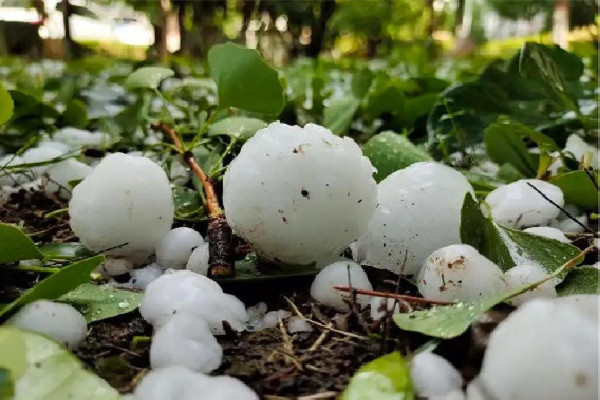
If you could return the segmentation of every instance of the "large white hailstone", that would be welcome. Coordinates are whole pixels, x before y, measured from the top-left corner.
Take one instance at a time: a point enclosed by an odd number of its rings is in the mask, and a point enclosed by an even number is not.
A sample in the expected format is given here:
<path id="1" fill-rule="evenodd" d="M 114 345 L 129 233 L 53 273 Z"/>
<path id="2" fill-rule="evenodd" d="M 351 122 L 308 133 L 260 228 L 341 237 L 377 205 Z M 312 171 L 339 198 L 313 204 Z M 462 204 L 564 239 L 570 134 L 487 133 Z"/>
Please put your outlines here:
<path id="1" fill-rule="evenodd" d="M 27 304 L 22 308 L 7 322 L 23 330 L 33 331 L 44 334 L 65 345 L 69 350 L 76 350 L 85 339 L 87 334 L 87 323 L 84 317 L 71 305 L 44 300 L 40 300 Z"/>
<path id="2" fill-rule="evenodd" d="M 417 285 L 420 293 L 427 298 L 443 301 L 467 301 L 506 290 L 506 285 L 503 279 L 503 273 L 499 266 L 483 256 L 472 246 L 461 244 L 444 247 L 433 252 L 427 259 L 418 274 Z"/>
<path id="3" fill-rule="evenodd" d="M 511 268 L 504 273 L 504 279 L 509 289 L 516 289 L 521 286 L 539 281 L 548 275 L 548 271 L 539 265 L 531 264 L 522 264 Z M 555 286 L 560 282 L 556 279 L 551 279 L 531 290 L 520 295 L 510 299 L 509 303 L 516 306 L 519 306 L 532 299 L 541 297 L 548 298 L 553 298 L 557 297 Z"/>
<path id="4" fill-rule="evenodd" d="M 155 253 L 158 264 L 166 268 L 183 269 L 191 255 L 193 250 L 205 242 L 199 232 L 187 227 L 180 227 L 171 230 L 157 243 Z"/>
<path id="5" fill-rule="evenodd" d="M 29 164 L 47 162 L 64 155 L 64 153 L 58 149 L 47 147 L 36 147 L 26 150 L 22 155 L 22 159 L 25 164 Z M 48 164 L 46 165 L 42 165 L 29 168 L 36 177 L 40 175 L 52 165 Z"/>
<path id="6" fill-rule="evenodd" d="M 261 256 L 274 261 L 295 264 L 309 264 L 315 262 L 321 266 L 335 259 L 342 250 L 364 233 L 376 206 L 376 184 L 372 176 L 373 168 L 369 160 L 363 156 L 361 150 L 351 138 L 334 136 L 329 130 L 317 125 L 309 124 L 302 128 L 276 122 L 261 130 L 244 144 L 240 153 L 230 165 L 224 177 L 223 202 L 228 221 L 236 233 L 251 243 Z"/>
<path id="7" fill-rule="evenodd" d="M 142 260 L 152 254 L 158 241 L 170 230 L 173 221 L 174 207 L 171 189 L 166 175 L 162 168 L 145 157 L 133 157 L 120 153 L 115 153 L 104 158 L 85 179 L 74 188 L 69 206 L 70 222 L 72 229 L 85 246 L 95 251 L 102 251 L 112 248 L 107 254 L 127 256 L 133 259 Z"/>
<path id="8" fill-rule="evenodd" d="M 70 182 L 75 181 L 80 181 L 90 174 L 93 168 L 83 163 L 73 159 L 68 159 L 53 165 L 46 172 L 47 178 L 47 182 L 44 188 L 46 192 L 50 194 L 58 192 L 60 198 L 67 200 L 71 198 L 71 189 Z"/>
<path id="9" fill-rule="evenodd" d="M 10 154 L 0 157 L 0 186 L 12 186 L 16 184 L 25 183 L 28 179 L 24 174 L 20 173 L 11 173 L 3 168 L 7 167 L 11 167 L 19 165 L 24 163 L 23 158 L 19 156 Z"/>
<path id="10" fill-rule="evenodd" d="M 590 164 L 594 169 L 598 169 L 599 160 L 598 153 L 598 148 L 585 142 L 581 137 L 576 134 L 571 134 L 567 139 L 565 146 L 564 151 L 572 153 L 576 160 L 581 161 L 586 153 L 591 153 Z"/>
<path id="11" fill-rule="evenodd" d="M 373 321 L 378 321 L 385 317 L 389 314 L 398 313 L 399 311 L 399 304 L 393 298 L 372 297 L 370 301 L 370 316 Z"/>
<path id="12" fill-rule="evenodd" d="M 550 227 L 533 227 L 525 229 L 524 228 L 524 232 L 534 235 L 556 240 L 560 242 L 568 244 L 572 242 L 566 237 L 562 231 L 556 228 Z"/>
<path id="13" fill-rule="evenodd" d="M 199 274 L 206 275 L 208 274 L 209 264 L 209 244 L 205 242 L 201 244 L 193 250 L 188 260 L 185 268 Z"/>
<path id="14" fill-rule="evenodd" d="M 244 331 L 249 317 L 243 303 L 234 296 L 223 293 L 221 287 L 214 281 L 202 275 L 186 270 L 176 270 L 176 271 L 162 275 L 147 286 L 144 298 L 140 307 L 140 311 L 145 320 L 157 327 L 167 322 L 174 314 L 185 313 L 205 320 L 215 335 L 224 334 L 223 321 L 227 322 L 235 331 Z"/>
<path id="15" fill-rule="evenodd" d="M 350 308 L 344 300 L 350 294 L 341 292 L 333 288 L 335 286 L 350 286 L 356 289 L 362 289 L 371 290 L 373 289 L 367 275 L 359 264 L 349 260 L 347 261 L 339 261 L 325 267 L 317 274 L 311 286 L 310 292 L 312 297 L 321 304 L 334 308 L 339 311 L 346 311 Z M 363 308 L 369 304 L 369 296 L 357 295 L 357 303 Z"/>
<path id="16" fill-rule="evenodd" d="M 366 263 L 398 273 L 404 264 L 403 273 L 407 275 L 416 274 L 423 262 L 431 252 L 441 247 L 460 242 L 460 233 L 461 209 L 466 194 L 474 192 L 464 175 L 449 167 L 435 162 L 420 162 L 393 173 L 378 184 L 378 206 L 374 217 L 370 222 L 367 234 L 358 241 L 358 254 L 364 254 Z"/>
<path id="17" fill-rule="evenodd" d="M 491 334 L 478 380 L 479 392 L 485 394 L 484 399 L 504 400 L 527 400 L 534 399 L 557 400 L 586 400 L 598 398 L 599 379 L 598 368 L 598 296 L 594 295 L 578 296 L 578 303 L 561 300 L 536 299 L 530 301 L 508 316 Z"/>
<path id="18" fill-rule="evenodd" d="M 550 221 L 558 217 L 561 211 L 545 199 L 527 184 L 531 184 L 539 190 L 547 197 L 555 203 L 562 207 L 564 204 L 564 197 L 561 189 L 556 186 L 544 181 L 533 179 L 525 179 L 501 186 L 488 194 L 485 200 L 491 209 L 491 217 L 498 223 L 505 226 L 517 228 L 545 225 Z M 485 209 L 485 204 L 481 206 Z"/>
<path id="19" fill-rule="evenodd" d="M 132 270 L 130 273 L 131 278 L 128 284 L 132 287 L 138 289 L 145 290 L 148 285 L 163 274 L 163 269 L 159 264 L 153 263 L 141 268 Z"/>
<path id="20" fill-rule="evenodd" d="M 223 351 L 205 321 L 190 315 L 182 314 L 176 314 L 167 323 L 155 330 L 152 340 L 150 351 L 150 364 L 153 369 L 175 366 L 182 366 L 200 372 L 208 373 L 218 368 L 221 364 Z"/>
<path id="21" fill-rule="evenodd" d="M 130 272 L 134 267 L 133 263 L 129 259 L 122 257 L 107 257 L 103 263 L 98 267 L 97 267 L 95 271 L 105 277 L 109 277 L 123 275 Z"/>
<path id="22" fill-rule="evenodd" d="M 102 132 L 92 132 L 71 127 L 66 127 L 53 134 L 53 139 L 66 145 L 74 151 L 83 147 L 102 148 L 107 146 L 110 144 L 111 138 L 109 134 Z"/>
<path id="23" fill-rule="evenodd" d="M 428 351 L 424 351 L 415 355 L 411 361 L 411 378 L 416 392 L 420 397 L 429 398 L 433 396 L 442 396 L 460 389 L 462 385 L 462 378 L 459 372 L 447 360 L 440 356 Z"/>

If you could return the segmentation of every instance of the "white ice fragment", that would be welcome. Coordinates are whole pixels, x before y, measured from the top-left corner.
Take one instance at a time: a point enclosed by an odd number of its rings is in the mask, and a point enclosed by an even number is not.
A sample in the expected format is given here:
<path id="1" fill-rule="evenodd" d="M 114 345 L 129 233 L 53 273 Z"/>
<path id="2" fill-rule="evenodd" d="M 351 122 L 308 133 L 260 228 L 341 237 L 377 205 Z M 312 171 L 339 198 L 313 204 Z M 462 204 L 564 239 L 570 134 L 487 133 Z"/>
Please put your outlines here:
<path id="1" fill-rule="evenodd" d="M 368 233 L 358 241 L 358 253 L 365 254 L 365 262 L 374 266 L 387 269 L 395 273 L 402 272 L 407 275 L 416 274 L 426 257 L 438 248 L 460 242 L 460 235 L 459 231 L 462 205 L 466 194 L 473 193 L 472 187 L 461 173 L 447 166 L 433 162 L 420 162 L 393 173 L 379 183 L 378 205 L 375 215 L 369 225 Z"/>
<path id="2" fill-rule="evenodd" d="M 45 183 L 44 190 L 49 194 L 58 192 L 59 196 L 63 199 L 67 200 L 71 198 L 71 189 L 70 182 L 75 181 L 80 181 L 90 174 L 93 168 L 83 163 L 73 159 L 67 159 L 51 166 L 45 173 L 47 183 Z"/>
<path id="3" fill-rule="evenodd" d="M 548 198 L 561 207 L 564 205 L 564 198 L 561 189 L 547 182 L 534 179 L 527 179 L 518 181 L 505 185 L 501 186 L 488 194 L 485 200 L 491 209 L 491 217 L 498 223 L 505 226 L 516 228 L 545 225 L 550 221 L 558 217 L 561 211 L 527 184 L 532 184 Z M 482 206 L 485 212 L 485 205 Z"/>
<path id="4" fill-rule="evenodd" d="M 236 233 L 252 244 L 261 256 L 274 261 L 295 264 L 309 264 L 315 262 L 323 266 L 337 257 L 342 250 L 364 233 L 376 206 L 376 184 L 372 177 L 373 169 L 368 159 L 362 155 L 361 149 L 351 138 L 337 136 L 321 126 L 308 124 L 303 128 L 275 122 L 260 130 L 244 144 L 240 153 L 230 165 L 224 177 L 223 202 L 228 221 Z"/>
<path id="5" fill-rule="evenodd" d="M 313 328 L 312 325 L 303 318 L 299 316 L 293 316 L 288 319 L 287 324 L 287 328 L 288 332 L 292 334 L 296 333 L 305 332 L 312 332 Z"/>
<path id="6" fill-rule="evenodd" d="M 130 272 L 134 268 L 133 263 L 129 259 L 122 257 L 107 257 L 103 263 L 98 267 L 97 267 L 95 271 L 105 277 L 109 277 L 122 275 Z"/>
<path id="7" fill-rule="evenodd" d="M 457 389 L 442 395 L 431 396 L 426 400 L 465 400 L 465 394 L 461 389 Z"/>
<path id="8" fill-rule="evenodd" d="M 100 132 L 92 132 L 71 127 L 65 127 L 53 134 L 53 139 L 66 145 L 72 150 L 77 150 L 83 147 L 100 148 L 104 148 L 110 144 L 111 138 L 108 133 Z"/>
<path id="9" fill-rule="evenodd" d="M 311 286 L 310 292 L 312 297 L 319 302 L 327 306 L 332 307 L 339 311 L 347 311 L 349 308 L 344 299 L 350 296 L 346 293 L 341 292 L 333 288 L 335 286 L 350 286 L 356 289 L 362 289 L 371 290 L 373 289 L 367 275 L 359 264 L 349 260 L 347 261 L 339 261 L 325 267 L 317 274 Z M 357 295 L 357 301 L 358 305 L 364 308 L 369 304 L 369 296 Z"/>
<path id="10" fill-rule="evenodd" d="M 584 228 L 579 224 L 574 221 L 565 214 L 561 212 L 558 217 L 550 222 L 548 226 L 556 228 L 563 232 L 576 233 L 583 232 Z M 571 204 L 564 205 L 565 212 L 566 211 L 578 221 L 585 226 L 588 224 L 588 220 L 587 216 L 579 210 L 579 208 Z"/>
<path id="11" fill-rule="evenodd" d="M 261 324 L 260 329 L 266 329 L 273 328 L 278 326 L 278 319 L 285 319 L 291 316 L 290 312 L 283 310 L 276 310 L 274 311 L 270 311 L 265 314 L 262 320 Z"/>
<path id="12" fill-rule="evenodd" d="M 85 339 L 87 334 L 87 323 L 84 317 L 71 305 L 44 300 L 38 300 L 22 307 L 11 319 L 7 322 L 21 329 L 37 332 L 46 335 L 63 344 L 70 350 L 76 350 Z"/>
<path id="13" fill-rule="evenodd" d="M 372 297 L 370 301 L 370 315 L 372 320 L 376 321 L 380 320 L 390 314 L 399 312 L 399 304 L 395 300 L 390 298 Z"/>
<path id="14" fill-rule="evenodd" d="M 29 180 L 26 174 L 22 173 L 14 172 L 10 172 L 4 169 L 6 167 L 10 167 L 17 166 L 24 163 L 23 158 L 19 156 L 10 154 L 0 157 L 0 186 L 11 186 L 20 184 L 25 182 Z"/>
<path id="15" fill-rule="evenodd" d="M 424 351 L 415 355 L 411 361 L 411 378 L 417 395 L 426 398 L 430 398 L 433 396 L 442 396 L 454 391 L 460 390 L 462 383 L 462 377 L 455 367 L 442 357 L 433 353 L 428 351 Z"/>
<path id="16" fill-rule="evenodd" d="M 205 243 L 199 232 L 187 227 L 179 227 L 171 230 L 159 241 L 156 247 L 156 258 L 158 264 L 166 268 L 180 269 L 184 268 L 194 249 Z"/>
<path id="17" fill-rule="evenodd" d="M 590 166 L 594 168 L 594 169 L 598 169 L 599 158 L 598 154 L 598 150 L 597 146 L 592 145 L 585 142 L 581 137 L 576 134 L 572 134 L 567 138 L 564 150 L 566 152 L 570 152 L 574 156 L 577 161 L 581 162 L 583 159 L 585 154 L 590 153 Z"/>
<path id="18" fill-rule="evenodd" d="M 265 302 L 260 302 L 255 305 L 247 308 L 248 322 L 246 330 L 251 331 L 257 331 L 261 329 L 262 322 L 265 315 L 267 311 L 267 306 Z"/>
<path id="19" fill-rule="evenodd" d="M 145 290 L 148 285 L 163 274 L 163 269 L 159 264 L 153 263 L 141 268 L 132 270 L 130 273 L 131 277 L 130 281 L 128 283 L 134 288 L 138 289 Z"/>
<path id="20" fill-rule="evenodd" d="M 418 274 L 417 285 L 420 293 L 427 298 L 443 301 L 467 301 L 506 290 L 506 285 L 503 279 L 503 272 L 497 265 L 482 255 L 474 248 L 468 245 L 459 244 L 444 247 L 433 252 L 427 259 Z"/>
<path id="21" fill-rule="evenodd" d="M 22 157 L 24 164 L 30 164 L 48 162 L 65 154 L 58 150 L 53 148 L 43 147 L 35 147 L 27 150 L 22 154 Z M 34 176 L 38 177 L 52 165 L 50 164 L 45 165 L 34 166 L 30 168 L 30 170 Z"/>
<path id="22" fill-rule="evenodd" d="M 170 230 L 174 213 L 174 207 L 170 185 L 166 175 L 162 168 L 145 157 L 133 157 L 118 152 L 104 158 L 85 179 L 74 188 L 69 207 L 70 221 L 72 229 L 85 246 L 95 251 L 104 251 L 108 249 L 107 254 L 127 256 L 142 261 L 153 253 L 157 242 Z"/>
<path id="23" fill-rule="evenodd" d="M 221 363 L 223 352 L 222 348 L 212 334 L 210 329 L 204 320 L 185 314 L 176 314 L 166 323 L 154 331 L 150 351 L 150 362 L 153 369 L 177 366 L 182 366 L 198 372 L 208 373 L 218 368 Z"/>
<path id="24" fill-rule="evenodd" d="M 523 230 L 525 232 L 534 235 L 556 240 L 560 242 L 570 244 L 570 240 L 566 237 L 562 231 L 556 228 L 550 227 L 531 227 Z"/>
<path id="25" fill-rule="evenodd" d="M 194 249 L 191 254 L 188 260 L 185 268 L 199 274 L 206 275 L 208 274 L 209 264 L 209 244 L 205 242 Z"/>
<path id="26" fill-rule="evenodd" d="M 547 276 L 549 272 L 539 265 L 533 264 L 522 264 L 511 268 L 504 273 L 504 279 L 509 289 L 515 289 L 524 285 L 536 282 Z M 557 293 L 554 287 L 560 282 L 555 278 L 544 283 L 531 290 L 509 300 L 509 303 L 516 306 L 520 306 L 531 299 L 543 297 L 546 298 L 553 298 L 557 297 Z"/>

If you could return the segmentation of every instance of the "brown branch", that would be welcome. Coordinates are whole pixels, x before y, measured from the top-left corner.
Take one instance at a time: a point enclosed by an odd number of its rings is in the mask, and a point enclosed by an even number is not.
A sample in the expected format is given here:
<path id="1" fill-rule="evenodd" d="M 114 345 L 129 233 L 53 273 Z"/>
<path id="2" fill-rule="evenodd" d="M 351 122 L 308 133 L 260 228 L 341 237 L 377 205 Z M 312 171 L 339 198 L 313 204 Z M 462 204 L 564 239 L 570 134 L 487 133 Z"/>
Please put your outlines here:
<path id="1" fill-rule="evenodd" d="M 440 305 L 444 305 L 455 304 L 450 302 L 424 298 L 415 296 L 405 295 L 383 292 L 369 290 L 363 289 L 351 288 L 347 286 L 333 286 L 334 289 L 344 292 L 348 293 L 353 291 L 357 294 L 365 295 L 369 296 L 389 298 L 417 302 Z"/>

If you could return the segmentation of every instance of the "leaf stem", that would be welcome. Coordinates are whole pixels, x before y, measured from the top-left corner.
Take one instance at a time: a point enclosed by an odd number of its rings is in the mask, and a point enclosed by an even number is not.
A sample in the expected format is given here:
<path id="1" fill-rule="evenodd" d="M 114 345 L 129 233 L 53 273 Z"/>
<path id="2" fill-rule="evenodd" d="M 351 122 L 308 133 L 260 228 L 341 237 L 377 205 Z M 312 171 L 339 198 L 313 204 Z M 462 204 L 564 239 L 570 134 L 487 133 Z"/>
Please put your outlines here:
<path id="1" fill-rule="evenodd" d="M 339 291 L 349 293 L 353 293 L 370 296 L 397 299 L 409 301 L 417 302 L 440 305 L 444 305 L 455 304 L 451 302 L 442 301 L 431 299 L 414 296 L 392 293 L 375 291 L 363 289 L 353 288 L 346 286 L 333 286 L 333 288 Z"/>

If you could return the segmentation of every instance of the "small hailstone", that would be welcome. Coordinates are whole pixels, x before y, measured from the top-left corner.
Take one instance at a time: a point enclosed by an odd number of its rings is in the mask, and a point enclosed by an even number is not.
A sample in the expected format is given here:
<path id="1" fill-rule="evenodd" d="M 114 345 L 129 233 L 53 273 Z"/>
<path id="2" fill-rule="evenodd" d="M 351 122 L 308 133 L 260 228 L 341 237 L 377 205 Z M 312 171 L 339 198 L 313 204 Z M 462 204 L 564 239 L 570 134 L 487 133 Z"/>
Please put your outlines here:
<path id="1" fill-rule="evenodd" d="M 455 367 L 442 357 L 431 352 L 425 351 L 415 355 L 411 361 L 411 378 L 416 392 L 420 397 L 429 398 L 433 396 L 442 396 L 460 389 L 462 385 L 462 377 Z"/>
<path id="2" fill-rule="evenodd" d="M 393 173 L 378 184 L 378 204 L 375 215 L 369 225 L 367 234 L 358 241 L 358 253 L 363 253 L 367 264 L 386 269 L 398 274 L 404 265 L 403 273 L 407 275 L 416 274 L 423 262 L 431 252 L 441 247 L 460 242 L 460 233 L 461 209 L 466 193 L 473 193 L 472 187 L 461 173 L 447 166 L 433 162 L 420 162 Z"/>
<path id="3" fill-rule="evenodd" d="M 133 263 L 129 259 L 121 257 L 107 257 L 103 263 L 94 271 L 105 277 L 109 277 L 122 275 L 130 272 L 134 268 Z"/>
<path id="4" fill-rule="evenodd" d="M 153 253 L 157 242 L 171 229 L 174 213 L 174 206 L 170 184 L 165 173 L 161 167 L 145 157 L 132 157 L 119 152 L 105 157 L 84 180 L 74 188 L 69 206 L 70 223 L 73 230 L 85 246 L 95 251 L 103 251 L 110 249 L 106 254 L 127 256 L 142 261 Z"/>
<path id="5" fill-rule="evenodd" d="M 188 260 L 185 268 L 199 274 L 206 275 L 208 274 L 209 264 L 209 244 L 205 242 L 201 244 L 193 250 Z"/>
<path id="6" fill-rule="evenodd" d="M 570 244 L 570 240 L 566 237 L 562 231 L 556 228 L 548 227 L 533 227 L 525 229 L 524 228 L 524 232 L 531 234 L 556 240 L 560 242 Z"/>
<path id="7" fill-rule="evenodd" d="M 103 148 L 110 144 L 111 138 L 109 134 L 102 132 L 92 132 L 71 127 L 66 127 L 53 134 L 53 139 L 66 145 L 73 150 L 77 150 L 82 147 Z"/>
<path id="8" fill-rule="evenodd" d="M 224 177 L 223 202 L 228 221 L 236 233 L 254 246 L 259 255 L 270 260 L 292 264 L 309 264 L 314 262 L 323 265 L 337 257 L 342 250 L 364 233 L 376 207 L 376 184 L 372 176 L 374 169 L 357 144 L 350 137 L 339 137 L 321 126 L 308 124 L 303 128 L 275 122 L 260 130 L 244 144 L 239 154 L 230 165 Z"/>
<path id="9" fill-rule="evenodd" d="M 40 142 L 39 142 L 37 146 L 37 147 L 42 148 L 48 148 L 56 150 L 60 152 L 62 153 L 60 154 L 65 154 L 69 153 L 71 149 L 66 145 L 62 143 L 54 141 L 48 140 L 44 140 Z"/>
<path id="10" fill-rule="evenodd" d="M 208 373 L 216 369 L 221 365 L 223 350 L 212 334 L 210 329 L 204 320 L 185 314 L 176 314 L 170 320 L 155 331 L 152 340 L 150 351 L 150 362 L 153 369 L 177 366 L 182 366 L 198 372 Z"/>
<path id="11" fill-rule="evenodd" d="M 424 297 L 442 301 L 463 301 L 475 299 L 491 294 L 500 292 L 506 289 L 502 270 L 494 263 L 482 255 L 472 246 L 460 244 L 443 247 L 433 252 L 427 259 L 418 274 L 417 285 L 419 291 Z"/>
<path id="12" fill-rule="evenodd" d="M 14 172 L 10 172 L 3 169 L 10 166 L 10 167 L 19 165 L 24 163 L 23 158 L 19 156 L 10 154 L 0 157 L 0 186 L 12 186 L 16 184 L 24 183 L 28 180 L 25 174 Z"/>
<path id="13" fill-rule="evenodd" d="M 561 212 L 559 216 L 548 224 L 551 227 L 557 228 L 563 232 L 577 233 L 585 231 L 583 227 Z M 578 207 L 570 204 L 564 205 L 564 209 L 578 221 L 585 226 L 588 224 L 588 219 L 586 215 L 580 211 Z"/>
<path id="14" fill-rule="evenodd" d="M 598 153 L 598 149 L 596 146 L 586 143 L 581 137 L 576 134 L 572 134 L 567 138 L 565 146 L 564 151 L 572 153 L 576 160 L 581 162 L 583 158 L 586 153 L 591 153 L 590 164 L 594 169 L 598 169 L 599 160 Z"/>
<path id="15" fill-rule="evenodd" d="M 287 329 L 289 333 L 294 334 L 292 333 L 308 332 L 312 332 L 313 328 L 311 324 L 303 318 L 299 316 L 293 316 L 288 319 L 287 324 Z"/>
<path id="16" fill-rule="evenodd" d="M 380 320 L 388 315 L 388 313 L 399 313 L 399 304 L 395 300 L 390 298 L 372 297 L 370 301 L 370 315 L 372 320 L 376 321 Z"/>
<path id="17" fill-rule="evenodd" d="M 491 217 L 498 223 L 505 226 L 517 228 L 545 225 L 550 221 L 558 217 L 560 213 L 559 209 L 545 199 L 537 192 L 527 184 L 532 184 L 546 196 L 555 203 L 562 207 L 564 204 L 564 197 L 560 188 L 544 181 L 534 179 L 518 180 L 510 184 L 501 186 L 488 194 L 485 200 L 491 209 Z M 486 205 L 481 205 L 484 210 Z"/>
<path id="18" fill-rule="evenodd" d="M 277 310 L 275 311 L 271 311 L 266 313 L 263 318 L 261 324 L 260 329 L 266 329 L 273 328 L 278 326 L 278 319 L 285 319 L 291 316 L 290 312 L 283 310 Z"/>
<path id="19" fill-rule="evenodd" d="M 509 289 L 515 289 L 521 286 L 538 281 L 544 278 L 549 273 L 543 267 L 533 264 L 522 264 L 513 267 L 504 273 L 504 279 Z M 541 297 L 548 298 L 553 298 L 557 297 L 557 293 L 554 287 L 559 283 L 556 279 L 552 279 L 540 285 L 539 285 L 534 289 L 524 293 L 509 300 L 509 303 L 515 306 L 519 306 L 532 299 Z"/>
<path id="20" fill-rule="evenodd" d="M 53 165 L 46 171 L 47 179 L 44 189 L 49 194 L 58 192 L 59 196 L 64 199 L 71 199 L 71 187 L 69 183 L 73 181 L 78 181 L 84 179 L 94 168 L 73 159 L 68 159 Z"/>
<path id="21" fill-rule="evenodd" d="M 174 366 L 151 371 L 145 375 L 135 390 L 133 396 L 134 400 L 181 400 L 194 393 L 195 386 L 207 383 L 209 376 L 200 373 L 196 373 L 186 368 L 178 366 Z"/>
<path id="22" fill-rule="evenodd" d="M 202 395 L 203 398 L 213 400 L 259 400 L 259 397 L 251 389 L 238 379 L 228 376 L 218 376 L 210 378 L 207 385 L 198 386 L 199 391 Z M 186 397 L 184 400 L 196 400 L 198 391 L 195 396 Z"/>
<path id="23" fill-rule="evenodd" d="M 260 302 L 253 306 L 247 308 L 248 324 L 246 330 L 251 331 L 257 331 L 261 329 L 262 322 L 265 315 L 267 311 L 267 306 L 265 302 Z"/>
<path id="24" fill-rule="evenodd" d="M 586 400 L 598 398 L 598 295 L 593 295 L 576 296 L 578 302 L 560 299 L 535 299 L 528 302 L 508 316 L 491 334 L 484 358 L 480 374 L 477 379 L 480 393 L 490 394 L 488 396 L 477 397 L 469 393 L 469 399 L 522 400 L 538 399 L 551 400 Z"/>
<path id="25" fill-rule="evenodd" d="M 204 243 L 202 236 L 196 231 L 187 227 L 181 227 L 170 230 L 157 244 L 155 253 L 158 264 L 166 268 L 171 268 L 180 269 L 184 268 L 191 255 L 193 250 Z"/>
<path id="26" fill-rule="evenodd" d="M 142 268 L 132 270 L 130 273 L 131 278 L 129 284 L 134 288 L 138 289 L 145 290 L 148 285 L 163 274 L 163 269 L 159 264 L 153 263 Z"/>
<path id="27" fill-rule="evenodd" d="M 61 151 L 53 148 L 43 147 L 35 147 L 27 150 L 21 155 L 25 164 L 39 163 L 44 162 L 50 161 L 65 154 Z M 35 176 L 39 176 L 52 165 L 48 164 L 46 165 L 42 165 L 29 168 Z"/>
<path id="28" fill-rule="evenodd" d="M 23 307 L 7 322 L 21 329 L 32 331 L 44 334 L 65 345 L 69 350 L 76 350 L 85 339 L 87 334 L 87 323 L 84 317 L 71 305 L 44 300 L 38 300 Z"/>
<path id="29" fill-rule="evenodd" d="M 373 289 L 367 275 L 359 264 L 352 261 L 338 261 L 322 269 L 316 276 L 311 286 L 310 294 L 318 302 L 327 306 L 332 307 L 339 311 L 346 311 L 349 309 L 348 305 L 344 300 L 350 294 L 341 292 L 333 288 L 333 286 L 350 286 L 356 289 L 362 289 L 371 290 Z M 357 295 L 357 303 L 363 308 L 369 304 L 369 296 Z"/>

